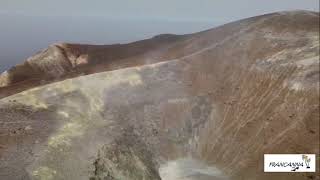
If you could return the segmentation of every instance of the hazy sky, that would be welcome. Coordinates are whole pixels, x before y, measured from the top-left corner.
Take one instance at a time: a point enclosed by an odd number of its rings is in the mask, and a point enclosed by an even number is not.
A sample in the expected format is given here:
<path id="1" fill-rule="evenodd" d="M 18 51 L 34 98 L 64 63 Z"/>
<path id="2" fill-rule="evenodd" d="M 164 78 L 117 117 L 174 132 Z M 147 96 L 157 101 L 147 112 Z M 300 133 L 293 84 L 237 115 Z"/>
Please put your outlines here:
<path id="1" fill-rule="evenodd" d="M 223 21 L 231 19 L 240 18 L 275 11 L 294 9 L 302 9 L 315 10 L 319 11 L 319 0 L 0 0 L 0 11 L 11 13 L 13 12 L 25 14 L 41 15 L 84 16 L 101 16 L 113 18 L 148 19 L 168 19 L 187 20 L 212 21 L 213 19 L 216 21 Z"/>
<path id="2" fill-rule="evenodd" d="M 308 10 L 319 11 L 319 0 L 0 0 L 0 72 L 17 63 L 22 61 L 36 52 L 46 47 L 50 44 L 58 42 L 101 44 L 123 43 L 148 38 L 161 33 L 169 33 L 184 34 L 204 30 L 232 21 L 248 17 L 277 11 L 303 9 Z"/>

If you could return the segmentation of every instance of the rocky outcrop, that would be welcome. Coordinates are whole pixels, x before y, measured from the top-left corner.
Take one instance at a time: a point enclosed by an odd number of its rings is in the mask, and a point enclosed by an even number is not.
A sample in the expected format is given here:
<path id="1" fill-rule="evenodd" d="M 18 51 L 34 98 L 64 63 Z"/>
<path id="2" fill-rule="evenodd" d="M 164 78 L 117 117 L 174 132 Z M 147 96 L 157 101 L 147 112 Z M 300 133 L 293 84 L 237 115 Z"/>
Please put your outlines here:
<path id="1" fill-rule="evenodd" d="M 189 36 L 167 35 L 161 35 L 150 39 L 123 45 L 118 44 L 114 45 L 83 45 L 62 43 L 53 45 L 31 57 L 22 64 L 17 65 L 0 75 L 0 97 L 4 97 L 34 87 L 70 78 L 89 74 L 135 66 L 153 63 L 160 61 L 157 59 L 141 58 L 153 51 L 161 52 L 168 46 L 188 37 Z"/>
<path id="2" fill-rule="evenodd" d="M 161 62 L 93 74 L 65 80 L 25 91 L 0 100 L 0 177 L 4 179 L 88 179 L 93 180 L 104 179 L 153 180 L 160 179 L 167 180 L 202 179 L 206 180 L 219 179 L 262 179 L 290 179 L 294 180 L 318 178 L 316 173 L 263 173 L 263 154 L 272 153 L 310 153 L 319 155 L 319 38 L 319 13 L 299 11 L 273 14 L 247 19 L 193 35 L 156 52 L 144 54 L 145 60 L 152 57 Z M 117 64 L 110 63 L 114 68 Z M 126 60 L 122 59 L 120 64 Z"/>

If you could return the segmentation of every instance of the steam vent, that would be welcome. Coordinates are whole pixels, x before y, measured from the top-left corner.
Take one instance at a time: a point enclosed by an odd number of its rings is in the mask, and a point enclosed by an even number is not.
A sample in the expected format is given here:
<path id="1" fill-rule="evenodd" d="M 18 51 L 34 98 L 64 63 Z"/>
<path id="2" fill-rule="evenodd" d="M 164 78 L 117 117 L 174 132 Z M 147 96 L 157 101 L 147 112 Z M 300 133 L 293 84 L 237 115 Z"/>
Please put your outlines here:
<path id="1" fill-rule="evenodd" d="M 162 34 L 153 38 L 128 44 L 104 45 L 58 44 L 53 45 L 0 75 L 0 180 L 272 180 L 301 180 L 320 179 L 316 173 L 263 173 L 263 155 L 270 153 L 284 153 L 293 154 L 308 153 L 317 155 L 317 173 L 320 166 L 319 161 L 319 13 L 306 11 L 290 11 L 264 15 L 235 22 L 202 32 L 185 35 Z"/>

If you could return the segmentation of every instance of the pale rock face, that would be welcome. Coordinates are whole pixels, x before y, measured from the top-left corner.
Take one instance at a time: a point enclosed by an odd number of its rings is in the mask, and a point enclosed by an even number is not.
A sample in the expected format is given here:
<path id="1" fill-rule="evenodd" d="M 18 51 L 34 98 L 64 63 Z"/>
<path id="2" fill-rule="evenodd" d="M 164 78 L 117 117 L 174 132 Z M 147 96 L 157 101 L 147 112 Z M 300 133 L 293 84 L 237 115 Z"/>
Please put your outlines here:
<path id="1" fill-rule="evenodd" d="M 271 174 L 263 173 L 263 153 L 306 153 L 319 154 L 319 96 L 318 87 L 319 67 L 316 59 L 319 55 L 319 41 L 317 37 L 319 14 L 310 12 L 286 12 L 262 16 L 233 23 L 211 30 L 187 36 L 176 41 L 174 36 L 161 36 L 154 38 L 157 42 L 165 37 L 166 43 L 158 48 L 139 54 L 135 42 L 132 50 L 134 57 L 119 56 L 119 63 L 115 62 L 105 63 L 104 72 L 95 73 L 98 67 L 86 69 L 95 58 L 113 56 L 88 46 L 74 46 L 73 49 L 64 45 L 54 46 L 27 61 L 34 67 L 46 69 L 50 63 L 54 64 L 54 72 L 60 73 L 61 81 L 41 86 L 28 86 L 21 92 L 0 99 L 0 179 L 18 180 L 23 178 L 33 180 L 51 179 L 56 180 L 88 180 L 112 179 L 135 180 L 230 180 L 244 179 L 253 180 L 285 179 L 296 180 L 317 178 L 315 173 Z M 79 59 L 82 67 L 75 70 L 92 75 L 64 79 L 62 74 L 75 65 L 70 59 L 70 52 L 75 53 L 74 60 Z M 145 64 L 145 58 L 156 60 L 151 64 Z M 116 65 L 123 69 L 107 69 Z M 146 48 L 140 42 L 137 47 Z M 148 40 L 143 42 L 151 46 Z"/>
<path id="2" fill-rule="evenodd" d="M 54 46 L 51 46 L 47 49 L 36 55 L 35 56 L 28 59 L 27 62 L 32 66 L 47 74 L 51 77 L 59 77 L 65 74 L 70 65 L 69 61 L 60 47 L 56 45 L 52 45 Z"/>
<path id="3" fill-rule="evenodd" d="M 88 59 L 88 55 L 82 55 L 77 58 L 75 66 L 79 66 L 88 64 L 89 63 Z"/>
<path id="4" fill-rule="evenodd" d="M 0 87 L 4 87 L 9 85 L 10 84 L 10 80 L 9 73 L 7 71 L 3 72 L 0 76 Z"/>

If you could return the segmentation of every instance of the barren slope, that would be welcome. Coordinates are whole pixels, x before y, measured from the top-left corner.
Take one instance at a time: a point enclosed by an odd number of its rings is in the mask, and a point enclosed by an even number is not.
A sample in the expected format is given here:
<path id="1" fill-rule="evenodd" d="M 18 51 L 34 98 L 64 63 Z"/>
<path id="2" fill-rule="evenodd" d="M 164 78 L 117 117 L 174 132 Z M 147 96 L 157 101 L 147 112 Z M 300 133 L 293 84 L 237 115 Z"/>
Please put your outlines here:
<path id="1" fill-rule="evenodd" d="M 0 75 L 0 97 L 4 97 L 30 88 L 61 80 L 68 78 L 105 71 L 155 62 L 159 60 L 150 60 L 155 51 L 160 53 L 170 46 L 170 44 L 178 42 L 182 39 L 186 38 L 189 36 L 167 35 L 161 35 L 150 39 L 122 45 L 121 44 L 111 45 L 91 45 L 65 44 L 55 44 L 33 56 L 28 59 L 23 63 L 15 66 Z"/>
<path id="2" fill-rule="evenodd" d="M 296 11 L 292 12 L 287 12 L 270 14 L 251 18 L 237 22 L 231 23 L 217 28 L 202 32 L 193 34 L 180 36 L 167 34 L 157 36 L 151 39 L 136 42 L 122 45 L 91 45 L 59 44 L 53 45 L 30 58 L 24 63 L 14 67 L 0 75 L 0 97 L 4 97 L 34 87 L 52 82 L 59 81 L 64 79 L 83 75 L 148 64 L 180 58 L 209 49 L 224 49 L 219 53 L 229 57 L 234 55 L 242 61 L 247 61 L 247 59 L 262 59 L 280 52 L 285 49 L 303 46 L 306 40 L 310 39 L 308 34 L 317 33 L 319 21 L 319 13 L 304 11 Z M 218 60 L 225 61 L 219 57 L 211 57 Z M 275 42 L 271 45 L 265 44 L 270 41 Z M 232 41 L 238 42 L 230 45 Z M 297 45 L 293 43 L 302 43 Z"/>
<path id="3" fill-rule="evenodd" d="M 296 11 L 278 13 L 252 18 L 229 24 L 215 29 L 194 34 L 170 43 L 165 50 L 158 51 L 155 49 L 146 54 L 121 59 L 105 66 L 115 71 L 102 72 L 66 80 L 28 90 L 0 100 L 0 179 L 78 179 L 94 179 L 163 180 L 180 180 L 201 179 L 205 180 L 236 179 L 293 179 L 317 179 L 316 173 L 263 173 L 263 153 L 310 153 L 319 155 L 319 13 Z M 118 69 L 124 67 L 137 65 L 142 66 Z M 140 63 L 126 64 L 121 62 L 135 62 Z M 153 64 L 148 63 L 167 61 Z"/>

